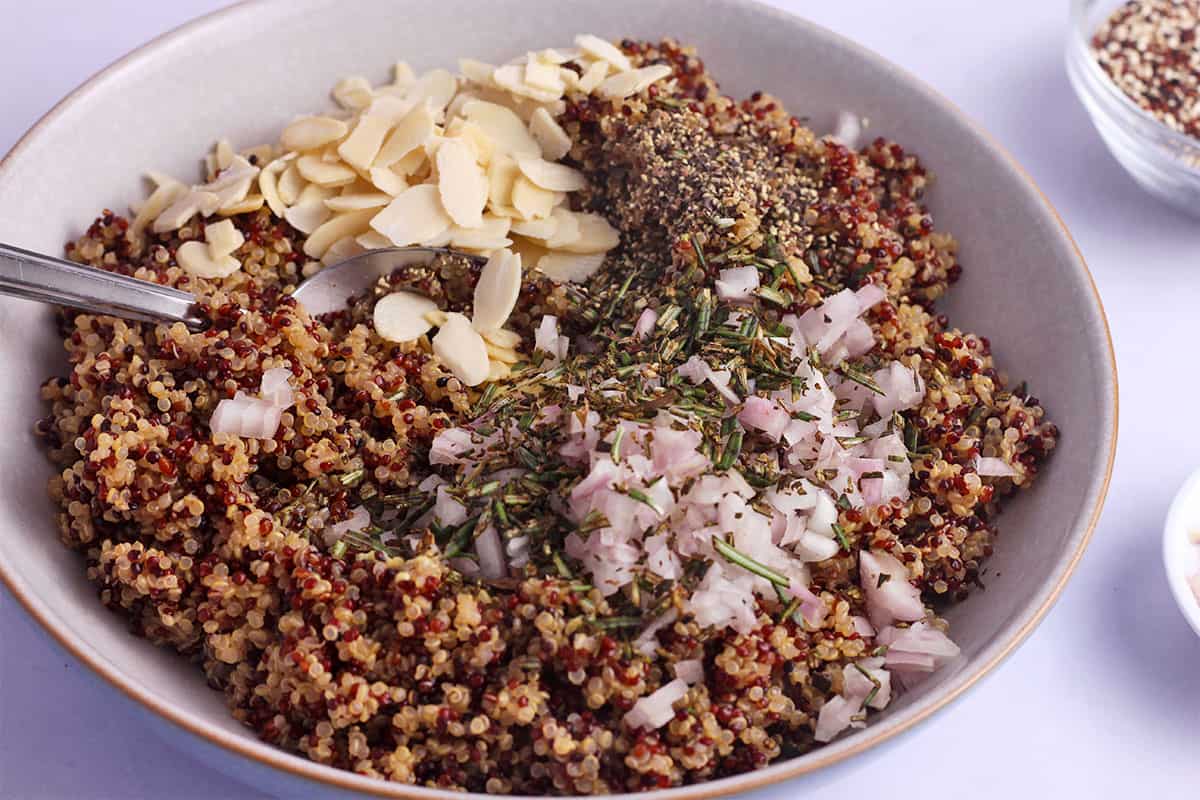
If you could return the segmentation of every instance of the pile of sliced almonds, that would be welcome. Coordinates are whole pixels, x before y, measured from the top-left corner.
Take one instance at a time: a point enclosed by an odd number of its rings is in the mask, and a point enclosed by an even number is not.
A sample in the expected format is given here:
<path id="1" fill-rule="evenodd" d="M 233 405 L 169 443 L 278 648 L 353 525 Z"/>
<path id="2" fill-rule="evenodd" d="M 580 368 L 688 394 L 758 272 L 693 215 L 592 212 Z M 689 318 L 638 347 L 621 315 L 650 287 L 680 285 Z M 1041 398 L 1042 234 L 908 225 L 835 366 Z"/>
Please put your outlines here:
<path id="1" fill-rule="evenodd" d="M 512 289 L 509 266 L 502 281 L 477 295 L 472 324 L 452 316 L 442 321 L 433 347 L 467 385 L 507 374 L 507 364 L 516 363 L 515 342 L 500 329 L 511 308 L 506 295 L 490 298 L 493 291 L 518 292 L 521 263 L 559 282 L 585 280 L 602 265 L 606 252 L 618 244 L 619 234 L 601 215 L 571 211 L 567 195 L 585 187 L 584 175 L 559 161 L 571 151 L 573 141 L 555 119 L 564 112 L 567 98 L 593 94 L 606 99 L 627 98 L 672 75 L 669 67 L 658 65 L 636 69 L 615 45 L 592 35 L 579 35 L 572 48 L 531 51 L 499 67 L 464 58 L 459 75 L 437 68 L 418 77 L 406 63 L 397 63 L 391 84 L 374 87 L 361 76 L 341 80 L 332 91 L 340 111 L 296 119 L 283 130 L 279 143 L 237 153 L 224 139 L 207 158 L 208 181 L 194 187 L 154 173 L 155 190 L 136 212 L 133 230 L 177 230 L 198 214 L 205 218 L 252 211 L 265 206 L 305 235 L 306 275 L 370 249 L 397 246 L 443 246 L 490 257 L 502 251 L 515 259 L 518 284 Z M 207 278 L 225 277 L 238 269 L 226 228 L 207 224 L 205 243 L 189 242 L 179 249 L 179 264 L 188 273 Z M 383 337 L 410 342 L 429 330 L 427 299 L 411 297 L 381 301 L 375 316 Z M 478 338 L 490 348 L 485 375 L 479 347 Z"/>
<path id="2" fill-rule="evenodd" d="M 494 252 L 483 267 L 474 292 L 473 315 L 470 320 L 460 313 L 444 313 L 427 297 L 407 291 L 393 292 L 376 302 L 373 314 L 374 327 L 379 337 L 396 342 L 413 341 L 436 326 L 439 330 L 432 340 L 432 351 L 465 386 L 475 386 L 487 380 L 497 380 L 507 376 L 511 365 L 520 359 L 515 349 L 520 343 L 519 335 L 503 327 L 516 304 L 522 281 L 521 257 L 505 248 Z"/>

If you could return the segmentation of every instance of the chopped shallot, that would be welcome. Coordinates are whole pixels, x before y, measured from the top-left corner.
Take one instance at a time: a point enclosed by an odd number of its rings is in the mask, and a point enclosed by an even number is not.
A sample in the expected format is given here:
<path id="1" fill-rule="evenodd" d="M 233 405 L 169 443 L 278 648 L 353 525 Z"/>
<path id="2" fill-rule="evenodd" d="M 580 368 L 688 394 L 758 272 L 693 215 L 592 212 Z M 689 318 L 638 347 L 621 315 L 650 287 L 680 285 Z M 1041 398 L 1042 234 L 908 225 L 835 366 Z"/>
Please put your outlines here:
<path id="1" fill-rule="evenodd" d="M 638 700 L 633 707 L 624 717 L 625 724 L 632 729 L 657 729 L 668 723 L 674 716 L 673 704 L 687 695 L 687 685 L 684 680 L 677 678 L 649 695 Z"/>

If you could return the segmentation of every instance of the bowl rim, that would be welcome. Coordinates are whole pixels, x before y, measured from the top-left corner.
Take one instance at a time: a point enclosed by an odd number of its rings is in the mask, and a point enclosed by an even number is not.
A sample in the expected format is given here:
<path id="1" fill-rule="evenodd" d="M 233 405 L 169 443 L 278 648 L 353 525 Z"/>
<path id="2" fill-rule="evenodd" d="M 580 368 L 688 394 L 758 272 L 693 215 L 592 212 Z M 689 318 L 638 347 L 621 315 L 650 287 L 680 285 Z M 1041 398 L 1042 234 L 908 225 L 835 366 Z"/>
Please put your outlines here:
<path id="1" fill-rule="evenodd" d="M 941 695 L 907 713 L 891 725 L 870 726 L 838 747 L 830 745 L 804 757 L 782 760 L 764 769 L 654 792 L 664 800 L 706 800 L 776 784 L 840 763 L 906 731 L 949 705 L 1011 655 L 1039 624 L 1058 599 L 1092 539 L 1109 490 L 1115 461 L 1119 422 L 1119 384 L 1111 330 L 1095 280 L 1079 248 L 1056 209 L 1027 172 L 995 138 L 931 85 L 865 46 L 808 19 L 755 0 L 717 0 L 752 13 L 807 27 L 853 53 L 855 57 L 885 67 L 926 95 L 929 100 L 965 125 L 1033 191 L 1076 256 L 1076 267 L 1086 281 L 1103 330 L 1103 341 L 1111 383 L 1111 429 L 1099 433 L 1108 440 L 1100 482 L 1096 485 L 1091 509 L 1084 508 L 1086 519 L 1073 533 L 1081 534 L 1073 551 L 1066 555 L 1060 574 L 1043 599 L 990 657 L 955 679 Z M 54 615 L 32 591 L 25 590 L 16 571 L 0 557 L 0 579 L 29 615 L 54 641 L 112 687 L 154 715 L 230 755 L 330 789 L 405 800 L 450 800 L 481 795 L 389 782 L 320 764 L 266 743 L 234 735 L 183 710 L 138 685 L 85 641 L 71 637 L 54 623 Z M 42 130 L 112 76 L 190 36 L 231 17 L 265 7 L 283 5 L 288 0 L 239 0 L 161 33 L 97 71 L 45 112 L 0 159 L 0 186 L 10 165 Z M 642 795 L 623 793 L 601 796 L 631 800 Z"/>
<path id="2" fill-rule="evenodd" d="M 1179 559 L 1180 550 L 1190 547 L 1200 552 L 1200 545 L 1193 545 L 1188 538 L 1189 527 L 1184 519 L 1185 510 L 1190 506 L 1198 506 L 1200 502 L 1194 496 L 1200 494 L 1200 468 L 1186 478 L 1174 496 L 1164 522 L 1162 553 L 1166 578 L 1172 595 L 1182 614 L 1196 634 L 1200 637 L 1200 598 L 1194 595 Z"/>
<path id="3" fill-rule="evenodd" d="M 1074 61 L 1080 62 L 1079 66 L 1091 80 L 1089 87 L 1098 87 L 1104 102 L 1099 105 L 1108 117 L 1123 116 L 1127 122 L 1133 122 L 1138 141 L 1148 146 L 1155 143 L 1146 139 L 1143 129 L 1148 126 L 1154 129 L 1157 135 L 1162 136 L 1173 150 L 1188 152 L 1200 149 L 1200 139 L 1173 129 L 1134 102 L 1110 77 L 1092 55 L 1090 43 L 1092 31 L 1088 30 L 1088 10 L 1093 0 L 1071 0 L 1068 25 L 1068 73 Z M 1200 173 L 1200 167 L 1192 166 L 1182 159 L 1176 159 L 1180 168 L 1192 173 Z M 1072 81 L 1075 90 L 1081 94 L 1086 89 Z"/>

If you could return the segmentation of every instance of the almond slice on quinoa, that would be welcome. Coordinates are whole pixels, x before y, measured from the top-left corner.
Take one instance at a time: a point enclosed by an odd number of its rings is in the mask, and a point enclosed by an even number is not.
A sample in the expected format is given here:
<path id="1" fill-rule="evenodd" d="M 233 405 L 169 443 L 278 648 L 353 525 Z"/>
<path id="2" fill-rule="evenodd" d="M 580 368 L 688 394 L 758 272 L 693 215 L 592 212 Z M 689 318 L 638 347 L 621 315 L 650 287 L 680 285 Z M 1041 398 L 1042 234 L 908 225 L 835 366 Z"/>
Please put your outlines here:
<path id="1" fill-rule="evenodd" d="M 495 213 L 502 213 L 500 209 L 510 209 L 512 205 L 512 195 L 515 182 L 520 176 L 520 170 L 515 160 L 506 155 L 501 155 L 493 160 L 488 171 L 489 195 L 489 203 Z"/>
<path id="2" fill-rule="evenodd" d="M 534 111 L 529 123 L 529 130 L 531 134 L 541 147 L 542 157 L 549 161 L 557 161 L 562 158 L 570 151 L 572 144 L 570 137 L 554 119 L 545 108 L 539 108 Z"/>
<path id="3" fill-rule="evenodd" d="M 371 220 L 378 212 L 374 207 L 362 210 L 343 213 L 332 217 L 309 234 L 304 244 L 304 252 L 311 258 L 320 259 L 333 243 L 347 236 L 355 236 L 366 231 Z"/>
<path id="4" fill-rule="evenodd" d="M 522 272 L 520 256 L 506 250 L 499 250 L 491 256 L 482 268 L 474 290 L 472 325 L 480 332 L 496 330 L 502 327 L 512 312 L 520 293 Z"/>
<path id="5" fill-rule="evenodd" d="M 615 100 L 622 99 L 642 92 L 655 82 L 673 74 L 673 70 L 668 66 L 659 64 L 641 68 L 627 72 L 622 72 L 605 79 L 596 89 L 596 93 L 603 98 Z"/>
<path id="6" fill-rule="evenodd" d="M 464 384 L 469 387 L 478 385 L 487 379 L 490 369 L 489 360 L 485 342 L 466 317 L 459 313 L 449 313 L 432 341 L 433 351 L 454 375 Z"/>
<path id="7" fill-rule="evenodd" d="M 361 117 L 351 133 L 338 147 L 337 153 L 345 163 L 358 170 L 367 170 L 373 163 L 381 148 L 385 138 L 393 125 L 393 121 L 384 117 L 367 114 Z"/>
<path id="8" fill-rule="evenodd" d="M 393 198 L 409 188 L 408 183 L 403 176 L 398 174 L 389 167 L 372 167 L 368 173 L 372 185 L 377 189 Z"/>
<path id="9" fill-rule="evenodd" d="M 511 365 L 519 362 L 523 357 L 512 348 L 501 347 L 485 339 L 485 343 L 489 357 L 492 360 Z"/>
<path id="10" fill-rule="evenodd" d="M 602 215 L 582 212 L 573 214 L 579 225 L 580 235 L 578 239 L 572 242 L 563 244 L 560 249 L 572 253 L 587 254 L 607 252 L 617 246 L 620 241 L 620 234 Z"/>
<path id="11" fill-rule="evenodd" d="M 465 104 L 462 109 L 463 115 L 469 120 L 477 124 L 494 143 L 497 152 L 513 155 L 526 155 L 535 156 L 541 154 L 541 147 L 527 129 L 526 124 L 516 112 L 504 106 L 482 100 L 475 100 Z"/>
<path id="12" fill-rule="evenodd" d="M 408 188 L 393 199 L 390 204 L 371 219 L 370 227 L 389 238 L 395 246 L 406 246 L 432 239 L 447 230 L 453 222 L 441 205 L 436 185 L 423 184 Z"/>
<path id="13" fill-rule="evenodd" d="M 214 158 L 217 169 L 222 170 L 228 169 L 232 164 L 235 152 L 230 141 L 225 138 L 221 138 L 216 144 L 214 151 Z"/>
<path id="14" fill-rule="evenodd" d="M 146 226 L 161 215 L 183 195 L 189 191 L 188 187 L 182 183 L 164 176 L 164 180 L 156 181 L 158 185 L 137 210 L 131 225 L 134 235 L 139 236 Z"/>
<path id="15" fill-rule="evenodd" d="M 591 94 L 604 81 L 608 74 L 609 68 L 609 64 L 604 61 L 595 61 L 589 66 L 579 78 L 576 84 L 576 89 L 583 94 Z"/>
<path id="16" fill-rule="evenodd" d="M 489 370 L 487 380 L 491 382 L 507 379 L 511 374 L 511 369 L 508 364 L 498 361 L 489 361 Z"/>
<path id="17" fill-rule="evenodd" d="M 332 216 L 331 210 L 326 206 L 324 201 L 318 199 L 305 202 L 299 202 L 295 205 L 287 209 L 284 215 L 285 220 L 294 228 L 304 234 L 310 234 Z"/>
<path id="18" fill-rule="evenodd" d="M 275 216 L 282 217 L 287 207 L 280 196 L 278 186 L 279 176 L 287 167 L 292 157 L 288 156 L 273 161 L 263 168 L 258 177 L 258 183 L 259 189 L 268 207 Z"/>
<path id="19" fill-rule="evenodd" d="M 481 334 L 485 341 L 499 348 L 507 350 L 515 350 L 519 345 L 521 341 L 521 336 L 516 332 L 506 328 L 501 328 Z"/>
<path id="20" fill-rule="evenodd" d="M 206 243 L 196 240 L 190 240 L 180 245 L 176 252 L 176 260 L 182 270 L 193 276 L 209 279 L 215 279 L 227 277 L 242 267 L 241 262 L 231 255 L 225 255 L 217 258 L 213 258 Z"/>
<path id="21" fill-rule="evenodd" d="M 218 196 L 218 209 L 239 203 L 246 197 L 257 176 L 261 170 L 239 155 L 233 155 L 228 167 L 224 169 L 211 181 L 196 188 L 201 191 L 210 192 Z"/>
<path id="22" fill-rule="evenodd" d="M 333 211 L 338 212 L 383 207 L 392 201 L 392 196 L 383 192 L 359 192 L 346 194 L 324 200 L 326 207 Z"/>
<path id="23" fill-rule="evenodd" d="M 185 191 L 178 195 L 173 202 L 156 217 L 151 227 L 154 233 L 163 233 L 179 229 L 198 213 L 204 216 L 208 216 L 215 212 L 219 206 L 220 199 L 215 193 L 199 190 L 193 188 Z"/>
<path id="24" fill-rule="evenodd" d="M 512 222 L 510 218 L 485 212 L 482 216 L 482 224 L 474 228 L 464 228 L 456 225 L 449 230 L 450 235 L 449 244 L 456 248 L 483 251 L 489 251 L 507 247 L 512 243 L 508 236 L 509 230 Z"/>
<path id="25" fill-rule="evenodd" d="M 605 259 L 605 253 L 580 254 L 564 252 L 546 254 L 537 263 L 537 269 L 557 282 L 569 282 L 578 283 L 584 281 L 597 271 Z"/>
<path id="26" fill-rule="evenodd" d="M 444 69 L 434 69 L 420 76 L 411 87 L 405 98 L 418 105 L 426 104 L 435 112 L 442 112 L 453 98 L 458 88 L 457 78 L 451 73 Z"/>
<path id="27" fill-rule="evenodd" d="M 549 216 L 557 202 L 555 193 L 538 186 L 522 175 L 517 177 L 512 188 L 512 206 L 524 219 L 529 220 L 541 218 Z"/>
<path id="28" fill-rule="evenodd" d="M 215 260 L 233 253 L 244 244 L 245 238 L 230 219 L 204 226 L 204 233 L 210 257 Z"/>
<path id="29" fill-rule="evenodd" d="M 459 139 L 469 144 L 474 151 L 476 161 L 485 168 L 489 165 L 496 146 L 489 135 L 488 136 L 478 124 L 460 117 L 455 119 L 447 126 L 445 134 L 448 138 Z"/>
<path id="30" fill-rule="evenodd" d="M 386 295 L 376 303 L 373 313 L 373 322 L 376 333 L 383 339 L 398 343 L 414 341 L 434 326 L 424 316 L 437 308 L 436 303 L 426 296 L 406 291 L 398 291 Z"/>
<path id="31" fill-rule="evenodd" d="M 339 81 L 334 87 L 331 94 L 334 100 L 345 109 L 355 111 L 365 108 L 373 98 L 372 84 L 364 77 L 358 76 L 350 76 Z"/>
<path id="32" fill-rule="evenodd" d="M 391 166 L 417 148 L 422 146 L 434 136 L 436 125 L 433 113 L 427 105 L 422 104 L 415 107 L 400 119 L 385 140 L 373 160 L 373 166 L 380 167 Z"/>
<path id="33" fill-rule="evenodd" d="M 536 185 L 546 190 L 564 192 L 577 191 L 586 187 L 587 183 L 585 178 L 581 172 L 565 165 L 543 160 L 539 157 L 517 156 L 516 161 L 523 175 Z"/>
<path id="34" fill-rule="evenodd" d="M 438 327 L 442 326 L 446 321 L 448 316 L 446 312 L 440 309 L 435 309 L 427 312 L 423 315 L 424 319 L 429 322 L 431 326 Z"/>
<path id="35" fill-rule="evenodd" d="M 242 201 L 228 205 L 219 208 L 217 213 L 222 216 L 228 217 L 253 212 L 263 207 L 265 200 L 262 194 L 248 194 Z"/>
<path id="36" fill-rule="evenodd" d="M 591 34 L 579 34 L 574 39 L 574 44 L 585 53 L 610 65 L 620 71 L 628 71 L 632 69 L 632 65 L 627 56 L 615 45 L 609 41 Z"/>
<path id="37" fill-rule="evenodd" d="M 322 186 L 318 184 L 307 184 L 296 199 L 295 205 L 316 204 L 324 204 L 325 201 L 338 195 L 338 189 L 333 187 Z"/>
<path id="38" fill-rule="evenodd" d="M 558 65 L 541 61 L 536 54 L 531 54 L 524 68 L 523 80 L 526 86 L 539 90 L 543 90 L 561 96 L 566 86 L 560 75 Z"/>
<path id="39" fill-rule="evenodd" d="M 341 120 L 326 116 L 306 116 L 293 121 L 283 131 L 280 138 L 281 144 L 286 150 L 300 152 L 314 150 L 341 139 L 346 135 L 349 129 L 347 123 Z"/>
<path id="40" fill-rule="evenodd" d="M 474 148 L 468 143 L 460 139 L 446 139 L 439 148 L 436 157 L 439 196 L 443 207 L 455 224 L 465 228 L 476 228 L 482 225 L 482 213 L 487 202 L 489 186 L 486 174 L 477 162 Z"/>
<path id="41" fill-rule="evenodd" d="M 353 182 L 357 177 L 357 173 L 349 167 L 338 163 L 332 163 L 317 155 L 309 154 L 300 157 L 297 161 L 297 168 L 301 176 L 310 182 L 329 187 L 338 187 Z"/>
<path id="42" fill-rule="evenodd" d="M 285 206 L 294 205 L 307 182 L 299 172 L 298 165 L 294 159 L 282 172 L 277 183 L 277 194 Z"/>

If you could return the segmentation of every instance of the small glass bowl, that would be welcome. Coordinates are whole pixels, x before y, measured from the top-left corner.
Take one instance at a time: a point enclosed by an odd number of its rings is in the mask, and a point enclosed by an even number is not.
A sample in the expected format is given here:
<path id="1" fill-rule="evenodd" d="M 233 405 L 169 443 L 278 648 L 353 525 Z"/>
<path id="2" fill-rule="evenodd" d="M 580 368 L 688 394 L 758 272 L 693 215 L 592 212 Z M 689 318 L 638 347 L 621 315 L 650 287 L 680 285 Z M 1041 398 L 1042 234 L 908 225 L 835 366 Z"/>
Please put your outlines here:
<path id="1" fill-rule="evenodd" d="M 1100 66 L 1091 52 L 1091 38 L 1099 25 L 1124 0 L 1072 0 L 1066 57 L 1067 72 L 1074 88 L 1111 153 L 1140 185 L 1152 194 L 1184 212 L 1200 217 L 1200 140 L 1173 130 L 1140 108 L 1117 87 Z"/>

